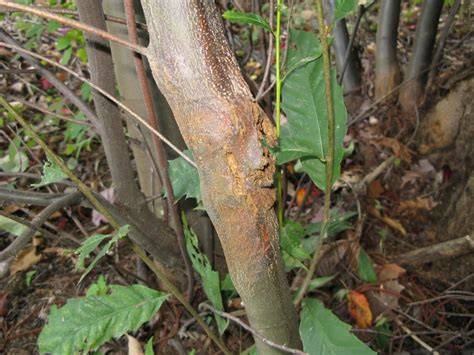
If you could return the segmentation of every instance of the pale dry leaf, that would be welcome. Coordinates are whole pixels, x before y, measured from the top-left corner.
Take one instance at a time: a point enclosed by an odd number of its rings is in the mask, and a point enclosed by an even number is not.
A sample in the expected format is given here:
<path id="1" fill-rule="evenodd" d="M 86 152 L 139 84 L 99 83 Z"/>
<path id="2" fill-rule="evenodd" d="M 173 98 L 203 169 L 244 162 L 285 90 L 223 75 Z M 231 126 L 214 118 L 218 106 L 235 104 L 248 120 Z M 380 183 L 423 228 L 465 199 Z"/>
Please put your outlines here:
<path id="1" fill-rule="evenodd" d="M 10 267 L 10 274 L 13 275 L 20 271 L 25 270 L 38 263 L 41 259 L 41 255 L 37 254 L 36 247 L 30 247 L 30 248 L 23 250 L 15 261 Z"/>
<path id="2" fill-rule="evenodd" d="M 401 293 L 404 288 L 397 280 L 390 280 L 392 281 L 387 281 L 380 285 L 380 290 L 369 290 L 366 294 L 368 300 L 373 313 L 374 319 L 381 315 L 390 315 L 394 309 L 398 307 Z"/>
<path id="3" fill-rule="evenodd" d="M 386 281 L 392 280 L 396 280 L 397 279 L 406 273 L 406 270 L 398 265 L 394 263 L 390 263 L 382 266 L 378 272 L 378 281 L 382 283 Z"/>
<path id="4" fill-rule="evenodd" d="M 368 206 L 367 209 L 368 213 L 380 220 L 386 224 L 393 229 L 399 232 L 402 236 L 406 236 L 407 234 L 406 230 L 400 222 L 388 216 L 384 215 L 378 210 L 374 207 L 372 206 Z"/>
<path id="5" fill-rule="evenodd" d="M 141 344 L 140 343 L 136 338 L 127 334 L 126 334 L 128 341 L 128 355 L 144 355 Z"/>
<path id="6" fill-rule="evenodd" d="M 396 209 L 397 214 L 412 215 L 417 214 L 419 210 L 431 211 L 435 207 L 439 204 L 430 196 L 427 197 L 418 197 L 414 199 L 401 201 L 399 205 Z"/>

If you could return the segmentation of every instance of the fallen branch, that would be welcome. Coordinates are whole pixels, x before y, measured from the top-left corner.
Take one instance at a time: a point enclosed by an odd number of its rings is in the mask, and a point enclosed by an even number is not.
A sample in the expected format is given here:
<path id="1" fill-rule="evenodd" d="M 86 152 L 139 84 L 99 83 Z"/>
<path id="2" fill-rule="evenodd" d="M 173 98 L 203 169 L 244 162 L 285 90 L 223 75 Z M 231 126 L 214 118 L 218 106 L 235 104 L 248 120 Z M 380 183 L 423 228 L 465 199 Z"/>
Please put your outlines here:
<path id="1" fill-rule="evenodd" d="M 417 249 L 404 254 L 398 255 L 393 258 L 397 263 L 402 264 L 419 265 L 445 258 L 458 256 L 474 252 L 474 239 L 469 235 L 448 241 Z"/>

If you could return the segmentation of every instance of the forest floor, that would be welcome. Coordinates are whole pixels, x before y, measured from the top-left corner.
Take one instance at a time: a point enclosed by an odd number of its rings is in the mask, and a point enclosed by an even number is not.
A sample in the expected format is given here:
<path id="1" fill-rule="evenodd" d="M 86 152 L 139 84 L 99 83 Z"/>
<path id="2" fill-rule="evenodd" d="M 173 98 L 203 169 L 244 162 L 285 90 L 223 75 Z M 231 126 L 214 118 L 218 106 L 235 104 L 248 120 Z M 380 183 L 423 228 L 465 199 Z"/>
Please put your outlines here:
<path id="1" fill-rule="evenodd" d="M 382 353 L 419 354 L 431 353 L 474 354 L 474 212 L 474 110 L 472 96 L 474 89 L 474 22 L 461 17 L 450 33 L 438 73 L 427 90 L 427 98 L 418 112 L 403 113 L 394 100 L 376 104 L 373 98 L 375 33 L 369 26 L 377 17 L 371 14 L 358 33 L 365 85 L 360 92 L 346 96 L 350 124 L 347 140 L 356 142 L 353 153 L 344 160 L 341 178 L 335 190 L 334 213 L 355 212 L 349 220 L 351 228 L 332 237 L 317 274 L 321 276 L 334 276 L 330 282 L 312 292 L 344 321 L 353 325 L 355 335 Z M 126 242 L 121 243 L 98 264 L 82 283 L 78 284 L 81 273 L 76 270 L 77 256 L 66 251 L 75 249 L 90 234 L 112 232 L 111 227 L 95 220 L 90 209 L 78 206 L 54 215 L 44 227 L 60 237 L 37 236 L 10 267 L 8 275 L 0 279 L 0 353 L 16 355 L 37 353 L 37 338 L 46 321 L 51 305 L 62 306 L 70 298 L 83 296 L 92 283 L 104 274 L 109 284 L 131 284 L 143 281 L 136 273 L 136 259 Z M 97 138 L 88 131 L 58 120 L 55 125 L 45 123 L 35 106 L 53 111 L 48 118 L 59 115 L 70 117 L 72 111 L 51 85 L 11 51 L 0 47 L 0 89 L 2 94 L 22 107 L 22 114 L 33 122 L 57 153 L 73 149 L 69 162 L 83 181 L 98 191 L 106 191 L 110 185 L 104 153 Z M 191 348 L 202 354 L 218 353 L 207 337 L 175 301 L 166 302 L 154 320 L 132 335 L 143 343 L 153 336 L 156 354 L 186 354 Z M 320 192 L 303 175 L 288 170 L 288 201 L 290 217 L 304 224 L 321 221 L 322 199 Z M 28 147 L 28 168 L 9 173 L 3 164 L 0 169 L 0 186 L 30 189 L 30 184 L 40 176 L 44 154 L 36 147 Z M 360 326 L 364 321 L 347 307 L 347 298 L 337 298 L 337 290 L 352 290 L 368 298 L 373 320 L 370 327 Z M 408 62 L 417 16 L 402 18 L 399 54 L 403 67 Z M 361 248 L 366 251 L 374 265 L 378 281 L 374 284 L 361 281 L 353 255 Z M 232 323 L 225 338 L 229 348 L 237 353 L 252 345 L 251 335 Z M 1 212 L 31 220 L 42 209 L 4 203 Z M 12 141 L 18 139 L 16 125 L 0 124 L 0 149 L 6 154 Z M 99 350 L 103 353 L 116 354 L 127 353 L 127 339 L 111 341 Z M 62 55 L 55 48 L 53 39 L 44 36 L 37 50 L 59 60 Z M 81 94 L 80 83 L 57 71 L 58 77 Z M 302 274 L 300 270 L 288 274 L 293 288 L 297 287 Z M 0 251 L 13 240 L 8 234 L 0 232 Z M 62 192 L 69 186 L 56 184 L 42 189 L 46 192 Z M 75 70 L 86 71 L 85 67 L 76 57 L 68 65 Z M 5 21 L 5 27 L 14 32 L 17 39 L 25 39 L 11 22 Z M 195 306 L 205 299 L 203 291 L 196 288 Z M 227 310 L 240 311 L 238 301 L 227 305 Z M 65 142 L 65 134 L 77 134 L 69 143 Z M 27 106 L 19 98 L 33 105 Z"/>

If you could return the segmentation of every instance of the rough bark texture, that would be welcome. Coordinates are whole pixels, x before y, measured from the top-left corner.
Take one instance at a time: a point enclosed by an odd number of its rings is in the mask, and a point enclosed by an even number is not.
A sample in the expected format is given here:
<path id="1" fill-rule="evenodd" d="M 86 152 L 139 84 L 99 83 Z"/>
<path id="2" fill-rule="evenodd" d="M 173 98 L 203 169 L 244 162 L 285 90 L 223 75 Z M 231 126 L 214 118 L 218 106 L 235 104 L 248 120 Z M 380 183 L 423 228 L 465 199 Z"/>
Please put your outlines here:
<path id="1" fill-rule="evenodd" d="M 377 99 L 386 95 L 392 91 L 399 83 L 401 78 L 400 74 L 400 70 L 397 57 L 397 39 L 401 0 L 383 0 L 380 8 L 378 22 L 378 27 L 376 39 L 376 65 L 375 94 Z"/>
<path id="2" fill-rule="evenodd" d="M 264 336 L 274 341 L 294 347 L 300 347 L 296 313 L 292 304 L 279 250 L 278 227 L 274 210 L 275 192 L 271 187 L 273 180 L 274 162 L 263 142 L 275 144 L 274 130 L 268 118 L 252 99 L 249 89 L 242 77 L 234 57 L 225 40 L 221 21 L 212 0 L 186 0 L 162 1 L 141 0 L 149 28 L 150 43 L 148 56 L 155 80 L 169 102 L 186 143 L 192 149 L 198 166 L 204 205 L 219 235 L 232 279 L 244 302 L 251 325 Z M 258 352 L 267 354 L 280 353 L 257 341 Z"/>
<path id="3" fill-rule="evenodd" d="M 404 79 L 405 85 L 401 88 L 399 100 L 403 110 L 406 112 L 412 112 L 422 101 L 428 76 L 428 72 L 431 61 L 436 38 L 437 30 L 440 16 L 443 4 L 443 0 L 424 0 L 420 17 L 417 23 L 413 51 Z"/>
<path id="4" fill-rule="evenodd" d="M 147 230 L 141 232 L 148 237 L 143 242 L 148 245 L 151 239 L 155 238 L 155 243 L 160 245 L 159 254 L 152 255 L 161 263 L 177 274 L 175 276 L 183 283 L 183 267 L 173 231 L 153 215 L 146 205 L 144 196 L 140 191 L 136 182 L 120 114 L 117 106 L 99 94 L 94 92 L 94 102 L 99 122 L 98 126 L 111 174 L 117 199 L 125 215 L 134 222 L 135 226 L 147 226 Z M 87 42 L 86 48 L 88 53 L 91 81 L 106 91 L 113 94 L 115 90 L 115 78 L 113 70 L 113 64 L 109 46 L 106 41 L 86 34 Z M 101 3 L 96 0 L 82 0 L 77 3 L 79 15 L 81 21 L 101 29 L 106 29 Z M 148 247 L 147 251 L 151 252 Z"/>

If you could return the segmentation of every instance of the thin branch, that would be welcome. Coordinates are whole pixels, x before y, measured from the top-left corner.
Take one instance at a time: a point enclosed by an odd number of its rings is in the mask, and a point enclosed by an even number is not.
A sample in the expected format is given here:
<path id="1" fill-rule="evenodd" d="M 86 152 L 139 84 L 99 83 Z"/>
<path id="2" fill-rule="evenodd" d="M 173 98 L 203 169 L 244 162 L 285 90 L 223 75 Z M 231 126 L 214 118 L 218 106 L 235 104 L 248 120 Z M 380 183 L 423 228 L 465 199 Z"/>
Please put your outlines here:
<path id="1" fill-rule="evenodd" d="M 220 311 L 205 303 L 201 303 L 199 306 L 199 310 L 204 309 L 209 310 L 214 313 L 222 317 L 233 321 L 246 330 L 250 332 L 253 336 L 257 338 L 267 345 L 274 348 L 282 351 L 286 353 L 302 355 L 307 355 L 307 353 L 297 349 L 287 347 L 283 345 L 278 344 L 266 338 L 248 325 L 243 322 L 238 318 L 226 312 Z"/>
<path id="2" fill-rule="evenodd" d="M 10 219 L 17 223 L 27 227 L 31 229 L 35 232 L 37 232 L 43 234 L 43 235 L 53 239 L 56 237 L 54 233 L 52 233 L 37 225 L 36 225 L 29 221 L 25 219 L 18 217 L 14 215 L 10 214 L 0 211 L 0 216 Z"/>
<path id="3" fill-rule="evenodd" d="M 187 294 L 188 300 L 192 299 L 194 286 L 193 271 L 192 265 L 186 250 L 184 233 L 179 206 L 174 199 L 174 193 L 168 172 L 166 154 L 162 142 L 157 136 L 153 135 L 152 137 L 158 163 L 158 173 L 165 188 L 167 193 L 167 199 L 168 209 L 172 226 L 176 233 L 178 245 L 185 265 L 188 285 L 187 290 Z M 158 119 L 155 114 L 152 96 L 147 80 L 143 58 L 137 52 L 133 57 L 136 71 L 139 83 L 142 93 L 146 109 L 149 124 L 155 129 L 157 129 L 157 123 Z M 129 39 L 132 44 L 138 44 L 138 34 L 133 0 L 125 0 L 124 3 Z"/>
<path id="4" fill-rule="evenodd" d="M 26 53 L 31 56 L 40 60 L 46 62 L 63 70 L 72 75 L 81 81 L 87 83 L 94 89 L 113 102 L 139 122 L 145 126 L 149 130 L 154 134 L 158 136 L 160 139 L 185 160 L 194 167 L 197 167 L 195 163 L 188 157 L 178 148 L 159 132 L 149 125 L 146 121 L 133 111 L 114 97 L 87 79 L 68 68 L 48 58 L 18 46 L 0 42 L 0 47 L 4 47 L 9 48 L 22 53 Z"/>
<path id="5" fill-rule="evenodd" d="M 61 209 L 72 204 L 77 203 L 80 199 L 82 195 L 78 192 L 73 192 L 75 193 L 68 194 L 52 203 L 47 207 L 32 220 L 31 224 L 37 228 L 39 228 L 52 214 Z M 6 248 L 0 253 L 0 262 L 4 261 L 12 257 L 15 257 L 27 244 L 31 239 L 35 233 L 35 229 L 30 228 L 19 236 Z M 5 100 L 0 97 L 1 102 Z"/>
<path id="6" fill-rule="evenodd" d="M 146 55 L 148 50 L 144 47 L 139 45 L 134 45 L 123 39 L 107 32 L 74 20 L 43 10 L 37 7 L 19 4 L 4 0 L 0 0 L 0 6 L 10 10 L 24 12 L 51 20 L 54 20 L 65 25 L 84 31 L 102 38 L 106 40 L 112 41 L 127 47 L 133 51 Z"/>
<path id="7" fill-rule="evenodd" d="M 50 12 L 51 13 L 63 14 L 69 15 L 78 16 L 78 11 L 69 9 L 44 6 L 36 6 L 37 9 Z M 126 25 L 126 20 L 122 18 L 114 16 L 108 15 L 104 15 L 106 21 L 108 21 L 120 24 Z M 147 25 L 143 23 L 139 22 L 136 22 L 137 29 L 138 28 L 142 30 L 147 30 Z"/>
<path id="8" fill-rule="evenodd" d="M 68 87 L 61 81 L 51 72 L 42 66 L 41 66 L 40 62 L 27 53 L 23 52 L 24 53 L 19 54 L 31 65 L 37 69 L 38 73 L 50 82 L 61 94 L 72 102 L 80 111 L 84 113 L 87 118 L 97 127 L 98 119 L 93 110 L 83 101 Z M 10 36 L 2 29 L 0 29 L 0 40 L 8 44 L 13 45 L 20 47 L 20 44 L 16 41 Z"/>
<path id="9" fill-rule="evenodd" d="M 260 87 L 256 96 L 256 100 L 259 101 L 262 96 L 262 94 L 265 90 L 264 91 L 271 69 L 272 65 L 273 53 L 273 44 L 274 46 L 273 38 L 273 34 L 269 32 L 269 43 L 267 55 L 267 61 L 265 66 L 265 70 Z M 270 4 L 269 2 L 270 7 L 269 22 L 271 28 L 273 29 L 273 20 L 274 4 L 274 0 L 270 0 Z"/>
<path id="10" fill-rule="evenodd" d="M 360 5 L 358 14 L 354 28 L 347 48 L 346 51 L 344 59 L 344 63 L 339 77 L 337 81 L 338 84 L 341 85 L 344 77 L 344 75 L 348 66 L 351 55 L 352 50 L 355 40 L 356 35 L 362 18 L 365 13 L 366 9 L 364 5 Z M 374 1 L 372 4 L 375 3 Z"/>
<path id="11" fill-rule="evenodd" d="M 53 116 L 62 120 L 68 121 L 80 125 L 89 126 L 87 127 L 92 127 L 94 126 L 90 123 L 84 120 L 79 120 L 59 114 L 55 112 L 51 111 L 31 102 L 27 101 L 15 96 L 9 96 L 12 100 L 17 101 L 26 106 L 32 109 L 33 109 L 50 116 Z"/>
<path id="12" fill-rule="evenodd" d="M 15 190 L 3 187 L 0 187 L 0 201 L 5 202 L 9 202 L 17 204 L 26 204 L 36 206 L 48 206 L 53 203 L 59 199 L 63 198 L 66 194 L 56 193 L 45 193 L 29 191 Z"/>

